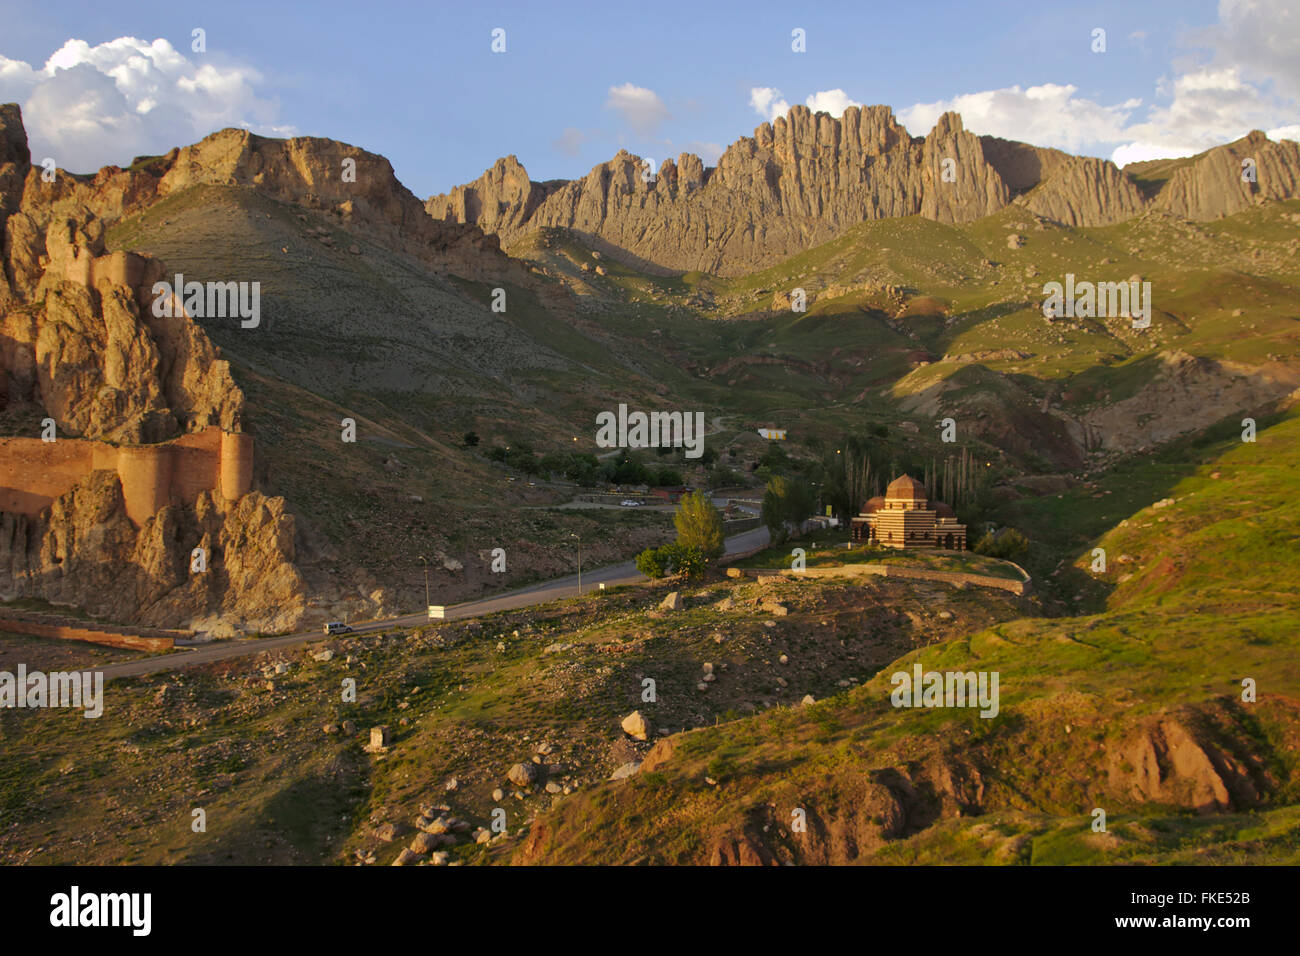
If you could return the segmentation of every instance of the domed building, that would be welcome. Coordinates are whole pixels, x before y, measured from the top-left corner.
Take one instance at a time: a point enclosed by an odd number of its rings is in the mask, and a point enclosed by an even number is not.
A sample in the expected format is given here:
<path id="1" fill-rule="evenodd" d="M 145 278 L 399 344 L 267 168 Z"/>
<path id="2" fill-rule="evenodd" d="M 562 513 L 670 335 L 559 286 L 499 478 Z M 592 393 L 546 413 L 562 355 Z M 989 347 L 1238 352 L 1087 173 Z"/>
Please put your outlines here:
<path id="1" fill-rule="evenodd" d="M 928 549 L 966 550 L 966 526 L 958 522 L 952 509 L 943 502 L 928 500 L 926 486 L 905 474 L 891 482 L 884 497 L 876 496 L 866 502 L 860 515 L 851 519 L 851 539 L 899 549 Z"/>

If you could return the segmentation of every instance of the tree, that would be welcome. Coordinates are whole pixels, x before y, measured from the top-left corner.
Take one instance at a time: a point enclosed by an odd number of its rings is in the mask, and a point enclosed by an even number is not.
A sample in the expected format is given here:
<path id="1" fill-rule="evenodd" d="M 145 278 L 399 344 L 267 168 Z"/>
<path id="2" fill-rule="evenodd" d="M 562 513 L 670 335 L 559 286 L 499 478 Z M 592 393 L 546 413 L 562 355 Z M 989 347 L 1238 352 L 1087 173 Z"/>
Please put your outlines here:
<path id="1" fill-rule="evenodd" d="M 1021 533 L 1013 528 L 1005 528 L 993 533 L 987 533 L 978 540 L 973 549 L 977 553 L 996 558 L 1010 560 L 1025 551 L 1029 545 L 1028 539 Z"/>
<path id="2" fill-rule="evenodd" d="M 638 572 L 652 579 L 662 578 L 665 574 L 664 562 L 658 548 L 646 548 L 635 557 L 635 565 Z"/>
<path id="3" fill-rule="evenodd" d="M 780 476 L 774 476 L 767 483 L 761 510 L 762 519 L 769 530 L 773 541 L 779 543 L 788 538 L 792 527 L 797 529 L 813 510 L 814 503 L 811 491 L 805 484 Z"/>
<path id="4" fill-rule="evenodd" d="M 479 443 L 480 439 L 476 432 L 471 430 L 464 433 L 462 441 L 465 447 L 470 448 L 477 446 Z"/>
<path id="5" fill-rule="evenodd" d="M 659 487 L 671 487 L 680 486 L 683 480 L 680 472 L 673 468 L 667 467 L 663 467 L 656 470 L 655 475 L 654 484 Z"/>
<path id="6" fill-rule="evenodd" d="M 677 543 L 684 546 L 697 548 L 707 561 L 723 555 L 725 544 L 722 517 L 707 494 L 700 490 L 681 497 L 674 521 L 678 536 Z"/>

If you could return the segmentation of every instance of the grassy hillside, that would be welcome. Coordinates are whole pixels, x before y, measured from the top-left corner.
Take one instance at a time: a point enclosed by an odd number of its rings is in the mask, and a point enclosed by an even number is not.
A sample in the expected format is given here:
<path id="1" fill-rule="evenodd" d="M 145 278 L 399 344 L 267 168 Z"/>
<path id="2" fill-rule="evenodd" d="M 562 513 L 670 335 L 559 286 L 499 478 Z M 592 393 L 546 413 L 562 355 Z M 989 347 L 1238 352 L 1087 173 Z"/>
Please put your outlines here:
<path id="1" fill-rule="evenodd" d="M 567 803 L 537 827 L 513 859 L 550 862 L 725 862 L 769 860 L 907 862 L 1296 862 L 1300 839 L 1300 761 L 1300 658 L 1296 654 L 1300 604 L 1296 469 L 1300 464 L 1300 416 L 1293 414 L 1262 433 L 1258 442 L 1227 449 L 1170 488 L 1174 504 L 1138 512 L 1100 538 L 1120 584 L 1102 613 L 1062 620 L 1027 618 L 917 650 L 886 666 L 866 684 L 808 708 L 783 709 L 670 740 L 638 779 L 604 786 Z M 1001 679 L 1001 712 L 987 720 L 970 710 L 900 710 L 889 706 L 890 674 L 919 662 L 928 670 L 998 671 Z M 1089 828 L 1094 808 L 1106 809 L 1110 823 L 1104 835 Z M 808 833 L 791 832 L 793 808 L 808 812 Z M 1242 679 L 1258 681 L 1258 702 L 1242 701 Z"/>

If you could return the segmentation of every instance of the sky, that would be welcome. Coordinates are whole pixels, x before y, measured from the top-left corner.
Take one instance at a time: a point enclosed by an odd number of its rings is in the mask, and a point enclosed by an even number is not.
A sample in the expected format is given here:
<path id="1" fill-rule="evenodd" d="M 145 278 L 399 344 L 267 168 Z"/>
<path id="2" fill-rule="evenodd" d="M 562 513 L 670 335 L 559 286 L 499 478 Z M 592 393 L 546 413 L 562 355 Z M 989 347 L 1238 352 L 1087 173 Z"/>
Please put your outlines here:
<path id="1" fill-rule="evenodd" d="M 914 136 L 926 135 L 941 112 L 955 108 L 972 131 L 1124 162 L 1188 155 L 1263 128 L 1272 138 L 1300 139 L 1300 0 L 1127 0 L 1123 2 L 771 2 L 521 3 L 324 0 L 303 3 L 71 2 L 0 2 L 0 102 L 20 103 L 34 157 L 80 173 L 185 145 L 228 125 L 272 136 L 313 135 L 341 140 L 389 157 L 401 181 L 421 198 L 474 179 L 501 156 L 515 154 L 534 180 L 579 177 L 623 148 L 659 162 L 686 150 L 713 164 L 727 145 L 798 103 L 839 115 L 848 104 L 888 104 Z"/>

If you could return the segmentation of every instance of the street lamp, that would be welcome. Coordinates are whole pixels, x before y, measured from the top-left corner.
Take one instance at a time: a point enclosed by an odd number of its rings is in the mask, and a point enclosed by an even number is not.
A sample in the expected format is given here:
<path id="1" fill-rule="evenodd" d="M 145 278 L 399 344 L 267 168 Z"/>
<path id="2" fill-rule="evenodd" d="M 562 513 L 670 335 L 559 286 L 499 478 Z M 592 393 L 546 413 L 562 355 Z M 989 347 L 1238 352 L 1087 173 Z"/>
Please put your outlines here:
<path id="1" fill-rule="evenodd" d="M 579 534 L 575 533 L 570 533 L 569 537 L 577 539 L 578 578 L 578 595 L 581 596 L 581 572 L 582 568 L 581 561 L 581 539 Z"/>
<path id="2" fill-rule="evenodd" d="M 429 592 L 428 569 L 428 559 L 422 555 L 418 557 L 418 559 L 424 567 L 424 573 L 426 596 L 426 609 L 429 605 Z"/>

